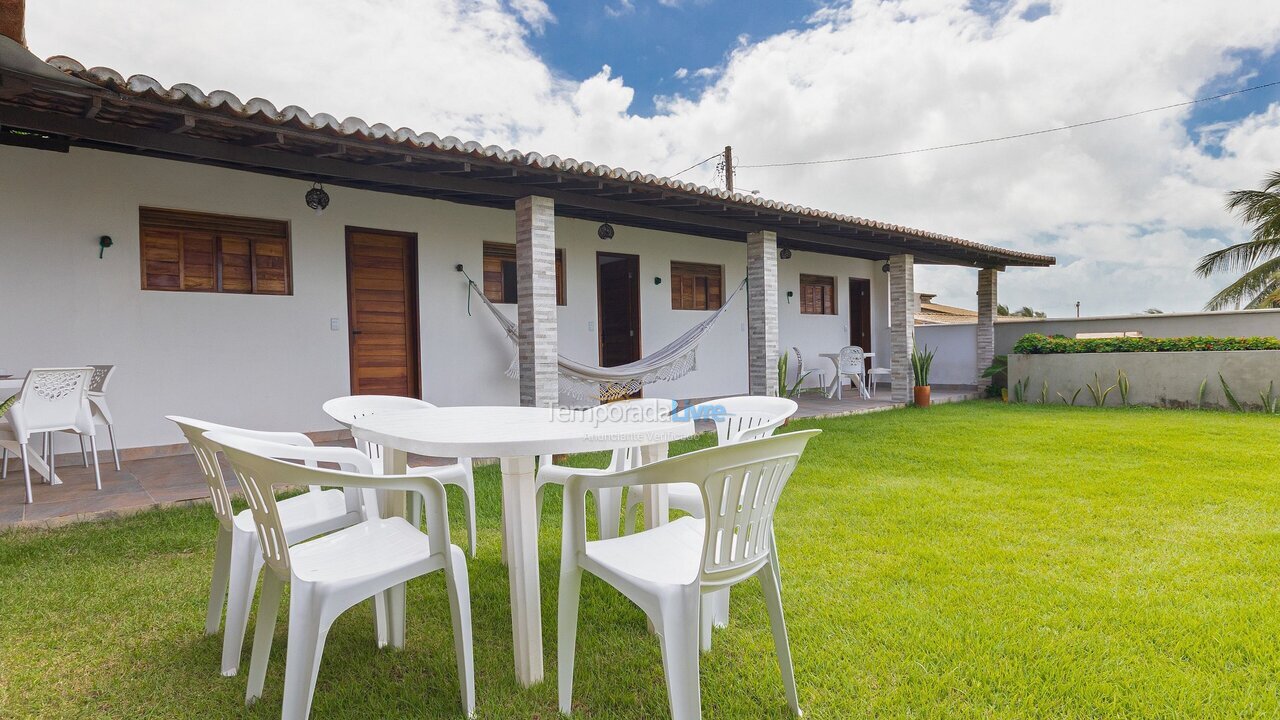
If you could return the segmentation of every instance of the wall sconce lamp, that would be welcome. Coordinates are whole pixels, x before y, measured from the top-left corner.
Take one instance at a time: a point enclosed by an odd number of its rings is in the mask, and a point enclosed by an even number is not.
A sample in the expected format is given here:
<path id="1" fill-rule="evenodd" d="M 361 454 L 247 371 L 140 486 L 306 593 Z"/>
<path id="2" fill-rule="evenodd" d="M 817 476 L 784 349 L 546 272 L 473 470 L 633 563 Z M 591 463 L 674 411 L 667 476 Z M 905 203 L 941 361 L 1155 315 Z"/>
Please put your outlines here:
<path id="1" fill-rule="evenodd" d="M 606 221 L 599 226 L 597 232 L 599 239 L 605 241 L 613 239 L 615 235 L 615 231 L 612 225 Z"/>
<path id="2" fill-rule="evenodd" d="M 316 181 L 313 185 L 311 189 L 306 192 L 305 197 L 305 201 L 308 207 L 314 210 L 317 216 L 322 215 L 324 211 L 330 203 L 330 196 L 324 189 L 322 183 Z"/>
<path id="3" fill-rule="evenodd" d="M 103 260 L 105 249 L 113 246 L 113 239 L 109 236 L 104 235 L 99 238 L 99 243 L 100 251 L 99 258 Z"/>
<path id="4" fill-rule="evenodd" d="M 889 273 L 891 269 L 890 264 L 886 262 L 882 267 L 882 272 L 887 273 Z"/>
<path id="5" fill-rule="evenodd" d="M 786 293 L 786 298 L 789 305 L 794 294 L 793 291 L 788 290 Z"/>
<path id="6" fill-rule="evenodd" d="M 784 247 L 779 250 L 778 256 L 780 260 L 785 260 L 791 259 L 792 255 L 792 249 Z"/>
<path id="7" fill-rule="evenodd" d="M 661 285 L 662 283 L 662 279 L 659 275 L 654 277 L 654 282 L 655 286 Z"/>

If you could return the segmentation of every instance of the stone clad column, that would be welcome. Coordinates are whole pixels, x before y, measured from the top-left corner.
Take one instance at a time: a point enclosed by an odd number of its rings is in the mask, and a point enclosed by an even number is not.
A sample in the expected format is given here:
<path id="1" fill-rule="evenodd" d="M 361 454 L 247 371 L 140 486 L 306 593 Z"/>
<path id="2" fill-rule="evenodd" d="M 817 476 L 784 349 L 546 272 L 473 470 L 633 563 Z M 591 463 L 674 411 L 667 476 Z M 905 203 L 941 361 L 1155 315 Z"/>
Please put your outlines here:
<path id="1" fill-rule="evenodd" d="M 914 322 L 916 299 L 913 274 L 913 255 L 904 254 L 889 257 L 891 358 L 890 363 L 892 386 L 892 400 L 896 403 L 910 403 L 913 393 L 913 379 L 910 361 L 914 346 Z"/>
<path id="2" fill-rule="evenodd" d="M 977 385 L 981 388 L 989 387 L 993 379 L 980 376 L 992 363 L 995 356 L 995 340 L 994 321 L 998 299 L 997 290 L 997 270 L 992 268 L 983 268 L 978 271 L 978 301 L 976 335 Z"/>
<path id="3" fill-rule="evenodd" d="M 749 389 L 751 395 L 777 395 L 779 381 L 777 374 L 779 323 L 778 316 L 777 245 L 775 232 L 759 231 L 748 234 L 747 247 Z"/>
<path id="4" fill-rule="evenodd" d="M 553 199 L 537 196 L 519 198 L 515 203 L 516 219 L 516 244 L 519 344 L 520 402 L 522 406 L 552 407 L 558 403 L 558 343 L 555 262 L 555 207 Z"/>

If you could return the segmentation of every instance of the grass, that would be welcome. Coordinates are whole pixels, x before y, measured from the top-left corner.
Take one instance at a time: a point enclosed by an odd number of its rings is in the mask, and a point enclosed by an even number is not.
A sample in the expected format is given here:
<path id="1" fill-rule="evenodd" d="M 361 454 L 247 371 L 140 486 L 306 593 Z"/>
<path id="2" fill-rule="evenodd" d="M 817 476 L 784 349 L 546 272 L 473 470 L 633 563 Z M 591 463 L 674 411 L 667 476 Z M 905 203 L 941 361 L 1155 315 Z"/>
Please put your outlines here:
<path id="1" fill-rule="evenodd" d="M 1277 420 L 1261 416 L 1204 412 L 1016 406 L 979 402 L 791 425 L 823 427 L 783 498 L 777 532 L 783 566 L 784 595 L 802 705 L 810 718 L 1269 717 L 1280 715 L 1280 495 L 1277 491 Z M 154 511 L 116 521 L 0 535 L 0 717 L 278 717 L 286 624 L 282 614 L 265 697 L 251 709 L 242 706 L 247 650 L 237 679 L 217 675 L 220 639 L 201 634 L 215 522 L 206 507 Z M 331 632 L 315 696 L 314 717 L 455 717 L 460 714 L 443 582 L 438 574 L 410 584 L 407 649 L 375 651 L 371 612 L 360 606 L 339 619 Z M 480 470 L 480 558 L 470 563 L 480 718 L 551 718 L 556 714 L 554 652 L 559 498 L 549 497 L 540 543 L 547 682 L 522 690 L 514 680 L 505 569 L 499 562 L 497 469 Z M 590 575 L 584 584 L 575 704 L 581 718 L 664 718 L 666 701 L 659 650 L 638 610 Z M 733 595 L 732 622 L 702 661 L 703 706 L 707 718 L 780 718 L 788 716 L 758 587 L 740 586 Z M 677 453 L 711 441 L 705 437 L 672 448 Z"/>

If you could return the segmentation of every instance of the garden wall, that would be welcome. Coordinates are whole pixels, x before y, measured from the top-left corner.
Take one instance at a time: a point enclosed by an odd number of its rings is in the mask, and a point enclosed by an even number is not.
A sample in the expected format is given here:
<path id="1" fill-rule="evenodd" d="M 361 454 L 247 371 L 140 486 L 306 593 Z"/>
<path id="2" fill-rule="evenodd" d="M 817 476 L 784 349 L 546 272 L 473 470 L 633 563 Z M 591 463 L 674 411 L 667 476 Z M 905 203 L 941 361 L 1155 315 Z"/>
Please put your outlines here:
<path id="1" fill-rule="evenodd" d="M 1013 384 L 1028 378 L 1025 401 L 1033 403 L 1040 400 L 1044 382 L 1048 381 L 1048 401 L 1060 403 L 1059 392 L 1069 401 L 1077 389 L 1081 390 L 1075 404 L 1092 405 L 1095 401 L 1087 386 L 1096 385 L 1100 379 L 1102 389 L 1115 385 L 1120 371 L 1126 373 L 1130 385 L 1129 402 L 1133 404 L 1179 407 L 1197 407 L 1201 383 L 1206 380 L 1203 407 L 1229 408 L 1219 376 L 1221 374 L 1238 400 L 1247 405 L 1260 405 L 1259 393 L 1266 393 L 1271 382 L 1275 382 L 1280 393 L 1280 350 L 1243 350 L 1239 351 L 1142 352 L 1009 355 L 1009 378 L 1011 398 Z M 1109 406 L 1122 404 L 1120 391 L 1111 391 L 1105 403 Z"/>

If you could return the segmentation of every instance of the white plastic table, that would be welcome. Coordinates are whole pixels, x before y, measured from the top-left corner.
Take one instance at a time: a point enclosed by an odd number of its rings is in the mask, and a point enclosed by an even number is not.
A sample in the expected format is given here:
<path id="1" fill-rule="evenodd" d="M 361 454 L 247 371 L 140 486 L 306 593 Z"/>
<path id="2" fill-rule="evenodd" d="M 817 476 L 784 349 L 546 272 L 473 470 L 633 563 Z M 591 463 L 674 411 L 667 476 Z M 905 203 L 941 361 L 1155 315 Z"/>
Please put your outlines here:
<path id="1" fill-rule="evenodd" d="M 666 458 L 669 442 L 694 435 L 694 422 L 669 420 L 637 421 L 587 419 L 562 409 L 507 407 L 452 407 L 374 414 L 353 421 L 352 431 L 355 438 L 384 446 L 384 473 L 405 473 L 407 466 L 407 452 L 434 457 L 499 457 L 502 475 L 503 559 L 508 565 L 516 676 L 526 688 L 544 678 L 537 537 L 538 521 L 535 496 L 535 457 L 542 454 L 573 453 L 641 447 L 643 464 Z M 667 521 L 668 507 L 665 486 L 647 486 L 644 494 L 645 527 L 652 527 Z M 406 515 L 403 492 L 388 503 L 388 511 Z"/>
<path id="2" fill-rule="evenodd" d="M 820 356 L 831 360 L 836 370 L 833 383 L 829 387 L 827 391 L 827 397 L 839 396 L 839 392 L 841 388 L 841 380 L 839 362 L 840 352 L 834 353 L 821 353 Z M 851 380 L 858 386 L 860 395 L 866 399 L 870 399 L 870 394 L 860 376 L 854 375 Z M 873 360 L 875 356 L 875 352 L 864 352 L 864 358 Z"/>
<path id="3" fill-rule="evenodd" d="M 46 482 L 51 485 L 59 485 L 63 483 L 55 473 L 51 473 L 48 466 L 38 454 L 28 452 L 30 467 L 39 475 L 45 478 Z M 0 378 L 0 402 L 6 400 L 20 391 L 25 380 L 26 373 L 6 378 Z"/>

